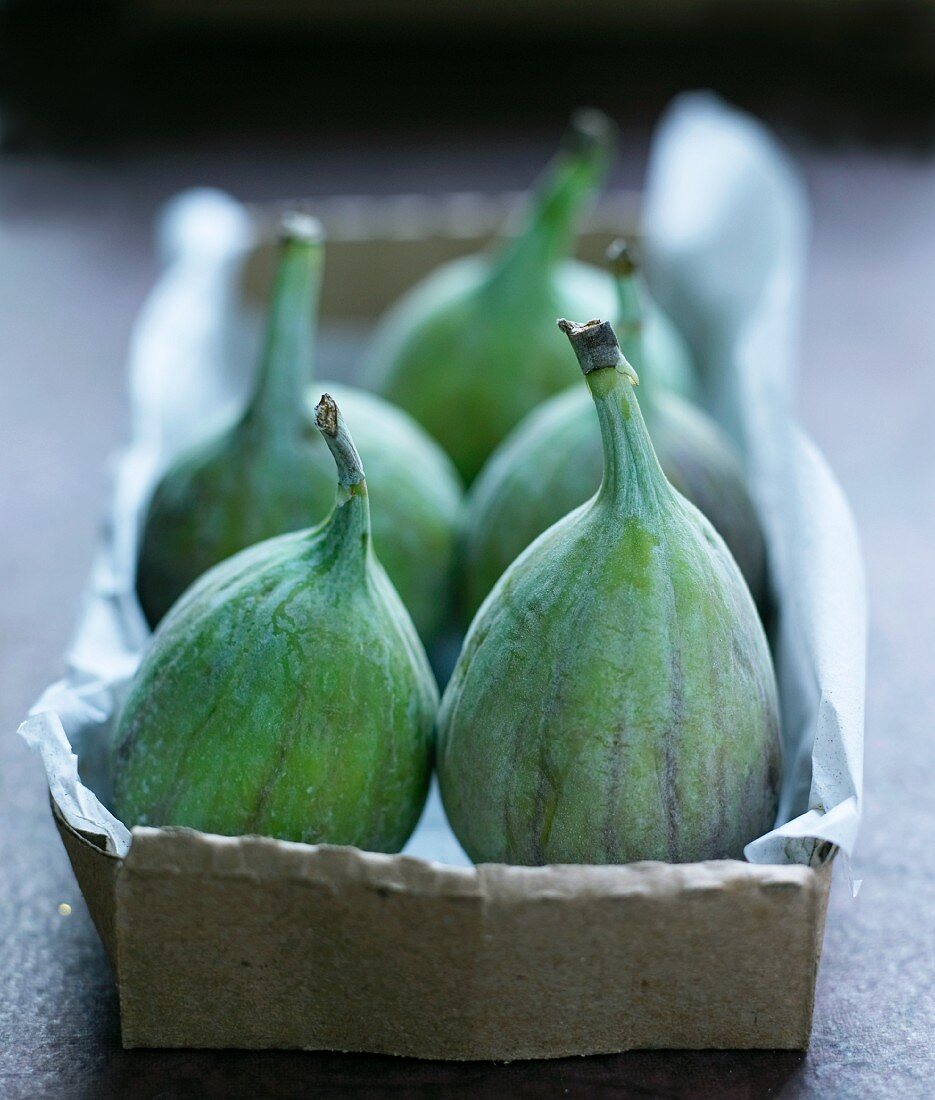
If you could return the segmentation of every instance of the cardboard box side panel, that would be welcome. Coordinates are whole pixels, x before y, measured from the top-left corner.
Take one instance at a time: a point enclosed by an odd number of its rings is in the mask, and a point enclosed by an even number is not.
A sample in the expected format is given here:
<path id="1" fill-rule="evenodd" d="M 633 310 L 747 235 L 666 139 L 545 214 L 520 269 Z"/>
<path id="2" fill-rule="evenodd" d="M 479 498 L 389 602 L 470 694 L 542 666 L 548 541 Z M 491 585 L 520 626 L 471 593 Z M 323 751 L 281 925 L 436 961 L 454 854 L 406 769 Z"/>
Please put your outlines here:
<path id="1" fill-rule="evenodd" d="M 53 801 L 53 817 L 89 911 L 113 967 L 117 971 L 116 928 L 116 882 L 122 861 L 99 848 L 88 839 L 75 831 L 64 821 L 58 808 Z"/>
<path id="2" fill-rule="evenodd" d="M 432 1058 L 499 1059 L 555 1057 L 650 1047 L 802 1048 L 807 1044 L 824 878 L 817 872 L 795 867 L 796 876 L 716 875 L 685 877 L 681 889 L 632 889 L 578 894 L 506 888 L 442 895 L 409 891 L 363 873 L 338 878 L 267 875 L 243 863 L 214 870 L 204 864 L 205 838 L 176 836 L 172 854 L 153 831 L 143 831 L 138 860 L 128 858 L 117 887 L 117 938 L 124 1045 L 362 1050 Z M 190 868 L 185 866 L 185 842 L 197 849 Z M 233 845 L 221 858 L 233 860 Z"/>
<path id="3" fill-rule="evenodd" d="M 813 923 L 814 935 L 811 954 L 813 959 L 810 988 L 805 1017 L 806 1038 L 802 1049 L 808 1049 L 810 1043 L 818 974 L 821 960 L 825 925 L 833 876 L 834 852 L 830 859 L 816 870 L 818 885 L 814 900 L 816 911 Z"/>
<path id="4" fill-rule="evenodd" d="M 454 239 L 441 237 L 418 240 L 369 242 L 335 241 L 328 245 L 321 309 L 323 320 L 375 320 L 405 292 L 441 264 L 486 249 L 491 241 L 491 237 Z M 581 234 L 578 251 L 579 257 L 599 266 L 603 265 L 605 252 L 614 239 L 630 227 L 622 225 L 617 228 Z M 266 278 L 271 279 L 271 263 Z"/>
<path id="5" fill-rule="evenodd" d="M 626 898 L 570 902 L 565 906 L 514 904 L 491 910 L 488 923 L 492 944 L 510 944 L 508 953 L 493 948 L 484 959 L 489 984 L 484 994 L 495 1010 L 486 1020 L 487 1031 L 476 1038 L 482 1050 L 505 1040 L 522 1057 L 641 1048 L 796 1048 L 806 1045 L 808 1033 L 808 991 L 811 974 L 811 889 L 752 887 L 690 891 L 669 900 L 650 893 Z M 495 995 L 502 984 L 524 990 L 522 999 L 501 1004 Z"/>
<path id="6" fill-rule="evenodd" d="M 463 256 L 486 251 L 509 222 L 523 196 L 508 195 L 449 196 L 405 196 L 375 201 L 363 199 L 323 199 L 305 204 L 323 222 L 327 234 L 326 257 L 321 309 L 323 320 L 374 321 L 405 292 L 440 265 Z M 633 192 L 620 192 L 606 196 L 592 213 L 576 242 L 576 254 L 580 259 L 603 267 L 607 246 L 620 235 L 634 236 L 640 196 Z M 272 285 L 275 256 L 269 211 L 265 209 L 255 211 L 264 241 L 251 252 L 241 278 L 242 295 L 255 308 L 264 308 Z M 422 225 L 421 232 L 400 233 L 400 225 Z"/>

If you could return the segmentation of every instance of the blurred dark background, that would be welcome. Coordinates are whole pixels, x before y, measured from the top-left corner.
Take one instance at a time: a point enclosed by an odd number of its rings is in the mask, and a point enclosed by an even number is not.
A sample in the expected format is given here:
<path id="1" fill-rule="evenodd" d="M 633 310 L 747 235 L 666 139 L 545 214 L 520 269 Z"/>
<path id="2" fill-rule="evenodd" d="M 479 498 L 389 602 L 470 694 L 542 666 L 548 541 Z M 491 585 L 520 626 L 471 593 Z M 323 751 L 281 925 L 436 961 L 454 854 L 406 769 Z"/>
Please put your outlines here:
<path id="1" fill-rule="evenodd" d="M 9 0 L 1 6 L 0 87 L 4 101 L 3 133 L 7 147 L 71 150 L 185 140 L 211 143 L 255 133 L 267 141 L 304 133 L 370 132 L 387 126 L 401 131 L 542 124 L 578 105 L 583 97 L 625 119 L 651 116 L 683 87 L 711 86 L 736 103 L 821 141 L 859 140 L 920 145 L 930 141 L 935 90 L 935 5 L 929 0 L 600 0 L 438 0 L 356 0 Z"/>
<path id="2" fill-rule="evenodd" d="M 935 266 L 935 0 L 864 0 L 630 0 L 384 0 L 0 0 L 0 667 L 0 1094 L 5 1097 L 424 1096 L 429 1094 L 782 1097 L 928 1097 L 935 1068 L 935 923 L 935 763 L 931 735 L 935 696 L 935 599 L 929 579 L 935 534 L 935 324 L 931 321 Z M 654 1052 L 545 1064 L 453 1066 L 338 1055 L 120 1051 L 116 996 L 107 963 L 51 822 L 42 770 L 11 733 L 43 687 L 59 675 L 107 493 L 106 460 L 128 433 L 124 368 L 132 323 L 159 272 L 151 228 L 160 205 L 181 187 L 210 183 L 257 202 L 312 195 L 515 189 L 527 186 L 554 149 L 570 109 L 588 103 L 607 109 L 622 127 L 614 187 L 640 188 L 652 127 L 674 93 L 707 86 L 766 121 L 790 148 L 807 186 L 815 220 L 803 325 L 800 415 L 837 472 L 853 505 L 865 545 L 872 603 L 868 697 L 865 816 L 856 873 L 866 881 L 855 903 L 838 860 L 818 989 L 812 1050 L 806 1053 Z"/>

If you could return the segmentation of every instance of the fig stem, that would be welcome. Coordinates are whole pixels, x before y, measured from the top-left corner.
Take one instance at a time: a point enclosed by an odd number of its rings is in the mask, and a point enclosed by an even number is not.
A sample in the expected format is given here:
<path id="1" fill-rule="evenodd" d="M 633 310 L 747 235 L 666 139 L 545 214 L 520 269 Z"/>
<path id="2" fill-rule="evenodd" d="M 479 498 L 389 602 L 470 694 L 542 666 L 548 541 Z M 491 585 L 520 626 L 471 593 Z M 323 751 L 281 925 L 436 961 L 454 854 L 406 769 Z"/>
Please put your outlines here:
<path id="1" fill-rule="evenodd" d="M 318 220 L 303 211 L 291 210 L 282 216 L 279 225 L 279 257 L 260 368 L 254 393 L 245 415 L 246 422 L 256 424 L 265 440 L 282 440 L 285 435 L 307 430 L 307 415 L 304 402 L 304 391 L 312 375 L 318 297 L 320 292 L 324 249 L 324 233 Z"/>
<path id="2" fill-rule="evenodd" d="M 278 238 L 281 244 L 296 243 L 314 246 L 324 244 L 324 230 L 319 220 L 307 212 L 300 210 L 289 210 L 282 215 L 279 222 Z"/>
<path id="3" fill-rule="evenodd" d="M 597 370 L 612 368 L 635 386 L 640 380 L 635 370 L 622 353 L 613 328 L 609 322 L 597 318 L 580 324 L 560 317 L 556 324 L 566 334 L 577 357 L 582 371 L 585 376 Z"/>
<path id="4" fill-rule="evenodd" d="M 639 268 L 632 252 L 624 240 L 618 238 L 607 251 L 607 261 L 616 286 L 618 309 L 616 323 L 619 340 L 627 355 L 642 353 L 638 343 L 641 339 L 644 310 L 641 295 Z"/>
<path id="5" fill-rule="evenodd" d="M 572 345 L 594 400 L 600 426 L 604 456 L 604 475 L 599 493 L 600 498 L 612 500 L 627 513 L 638 506 L 638 500 L 657 499 L 673 491 L 661 468 L 646 427 L 634 389 L 639 380 L 636 373 L 621 351 L 612 326 L 607 321 L 595 320 L 581 324 L 562 319 L 558 323 Z"/>
<path id="6" fill-rule="evenodd" d="M 608 156 L 612 153 L 616 138 L 616 127 L 610 118 L 602 111 L 596 108 L 580 108 L 572 113 L 569 125 L 563 140 L 562 152 L 569 155 L 584 156 Z"/>
<path id="7" fill-rule="evenodd" d="M 547 276 L 551 268 L 570 252 L 577 218 L 595 194 L 607 172 L 615 147 L 616 127 L 608 117 L 595 108 L 575 111 L 558 151 L 535 189 L 520 235 L 503 244 L 492 273 L 494 277 L 521 267 L 530 279 L 535 275 Z"/>
<path id="8" fill-rule="evenodd" d="M 339 485 L 346 487 L 362 484 L 366 479 L 359 454 L 336 403 L 329 393 L 324 393 L 315 409 L 315 420 L 334 458 L 337 468 Z"/>
<path id="9" fill-rule="evenodd" d="M 633 250 L 627 240 L 623 238 L 618 238 L 611 243 L 606 252 L 606 260 L 612 274 L 618 279 L 626 279 L 637 273 L 638 267 Z"/>

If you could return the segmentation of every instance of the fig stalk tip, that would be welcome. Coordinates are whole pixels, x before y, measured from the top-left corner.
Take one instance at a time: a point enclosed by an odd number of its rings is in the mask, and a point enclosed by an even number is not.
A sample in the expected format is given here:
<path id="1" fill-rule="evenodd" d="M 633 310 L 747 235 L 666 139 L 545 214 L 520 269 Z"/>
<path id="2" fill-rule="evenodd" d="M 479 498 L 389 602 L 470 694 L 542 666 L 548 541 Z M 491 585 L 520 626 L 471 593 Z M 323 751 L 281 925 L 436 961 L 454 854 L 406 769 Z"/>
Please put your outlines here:
<path id="1" fill-rule="evenodd" d="M 594 371 L 611 368 L 622 374 L 633 384 L 638 384 L 638 377 L 635 370 L 622 354 L 615 332 L 610 322 L 598 319 L 593 319 L 584 323 L 578 323 L 560 317 L 557 322 L 558 326 L 567 336 L 577 357 L 582 371 L 586 376 Z"/>
<path id="2" fill-rule="evenodd" d="M 316 425 L 320 430 L 333 438 L 338 435 L 338 407 L 329 393 L 323 393 L 315 409 Z"/>
<path id="3" fill-rule="evenodd" d="M 633 246 L 626 239 L 618 238 L 608 248 L 606 254 L 606 261 L 612 273 L 619 278 L 628 278 L 635 274 L 638 269 L 638 263 Z"/>
<path id="4" fill-rule="evenodd" d="M 616 125 L 603 111 L 593 108 L 580 108 L 572 114 L 565 140 L 565 145 L 569 152 L 588 154 L 601 150 L 610 150 L 615 142 L 617 131 Z"/>
<path id="5" fill-rule="evenodd" d="M 315 419 L 316 425 L 323 435 L 337 466 L 339 484 L 345 487 L 361 484 L 365 479 L 362 463 L 357 449 L 340 413 L 338 406 L 330 394 L 324 393 L 315 409 Z"/>
<path id="6" fill-rule="evenodd" d="M 314 245 L 323 243 L 325 234 L 321 222 L 311 214 L 300 210 L 289 210 L 282 215 L 279 222 L 278 238 L 281 243 L 297 242 L 301 244 Z"/>

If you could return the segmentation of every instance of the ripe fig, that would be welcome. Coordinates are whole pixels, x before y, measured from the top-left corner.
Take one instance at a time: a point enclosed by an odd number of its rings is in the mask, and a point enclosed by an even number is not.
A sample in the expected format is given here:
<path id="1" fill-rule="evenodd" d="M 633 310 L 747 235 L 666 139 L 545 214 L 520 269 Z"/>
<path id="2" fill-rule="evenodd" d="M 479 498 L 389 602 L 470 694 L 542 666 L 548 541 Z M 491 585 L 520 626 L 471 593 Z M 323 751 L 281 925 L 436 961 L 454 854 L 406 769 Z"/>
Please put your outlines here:
<path id="1" fill-rule="evenodd" d="M 224 431 L 183 454 L 164 475 L 152 497 L 141 536 L 136 588 L 148 622 L 154 627 L 186 588 L 209 568 L 239 550 L 277 534 L 310 526 L 325 516 L 332 500 L 333 463 L 316 427 L 307 392 L 313 364 L 314 325 L 320 288 L 324 246 L 319 224 L 309 216 L 292 213 L 282 221 L 280 259 L 264 351 L 255 391 L 242 417 Z M 461 489 L 456 472 L 444 452 L 409 416 L 376 397 L 348 386 L 327 384 L 355 425 L 375 504 L 373 525 L 376 548 L 427 644 L 433 643 L 448 618 L 448 595 L 461 519 Z"/>
<path id="2" fill-rule="evenodd" d="M 177 602 L 161 624 L 133 682 L 116 727 L 113 756 L 115 811 L 129 825 L 178 825 L 226 835 L 253 833 L 308 843 L 346 844 L 393 853 L 403 846 L 421 814 L 429 782 L 437 689 L 412 621 L 372 549 L 367 485 L 359 456 L 332 398 L 326 394 L 317 408 L 317 422 L 338 467 L 338 499 L 328 519 L 313 529 L 281 535 L 250 547 L 211 569 Z"/>
<path id="3" fill-rule="evenodd" d="M 559 394 L 529 414 L 499 446 L 468 493 L 463 558 L 464 610 L 472 616 L 503 571 L 536 536 L 590 497 L 600 483 L 603 465 L 600 430 L 593 403 L 585 387 L 578 386 Z M 612 250 L 612 264 L 619 290 L 621 345 L 626 358 L 640 372 L 641 407 L 659 460 L 669 481 L 704 513 L 727 542 L 760 607 L 766 600 L 766 554 L 762 531 L 744 482 L 740 461 L 726 436 L 701 409 L 656 384 L 655 362 L 642 337 L 643 306 L 632 260 L 619 244 Z"/>
<path id="4" fill-rule="evenodd" d="M 568 384 L 566 370 L 549 334 L 556 314 L 599 304 L 609 310 L 613 291 L 602 271 L 568 260 L 577 219 L 591 200 L 607 171 L 614 143 L 614 125 L 597 111 L 576 113 L 563 146 L 548 169 L 529 210 L 523 230 L 490 257 L 471 257 L 443 266 L 404 296 L 376 328 L 367 361 L 374 389 L 412 414 L 446 449 L 465 481 L 470 482 L 495 446 L 529 410 Z"/>
<path id="5" fill-rule="evenodd" d="M 780 750 L 776 684 L 766 638 L 746 585 L 726 545 L 703 515 L 668 483 L 657 460 L 633 390 L 637 375 L 621 353 L 610 324 L 598 320 L 579 325 L 561 321 L 583 369 L 597 412 L 606 466 L 597 495 L 543 533 L 503 574 L 474 620 L 438 711 L 438 773 L 447 816 L 462 845 L 475 862 L 544 863 L 617 863 L 648 859 L 681 862 L 740 857 L 745 844 L 772 827 L 777 808 Z"/>

